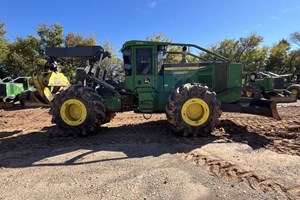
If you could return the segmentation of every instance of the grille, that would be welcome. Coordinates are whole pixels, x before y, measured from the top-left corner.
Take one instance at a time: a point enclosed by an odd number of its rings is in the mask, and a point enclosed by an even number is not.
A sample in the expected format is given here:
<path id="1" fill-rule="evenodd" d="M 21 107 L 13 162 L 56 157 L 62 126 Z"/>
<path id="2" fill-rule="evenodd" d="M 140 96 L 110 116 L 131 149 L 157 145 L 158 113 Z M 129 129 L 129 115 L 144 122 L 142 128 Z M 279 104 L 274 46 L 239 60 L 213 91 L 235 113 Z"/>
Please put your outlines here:
<path id="1" fill-rule="evenodd" d="M 282 78 L 275 78 L 274 81 L 274 89 L 284 89 L 284 79 Z"/>

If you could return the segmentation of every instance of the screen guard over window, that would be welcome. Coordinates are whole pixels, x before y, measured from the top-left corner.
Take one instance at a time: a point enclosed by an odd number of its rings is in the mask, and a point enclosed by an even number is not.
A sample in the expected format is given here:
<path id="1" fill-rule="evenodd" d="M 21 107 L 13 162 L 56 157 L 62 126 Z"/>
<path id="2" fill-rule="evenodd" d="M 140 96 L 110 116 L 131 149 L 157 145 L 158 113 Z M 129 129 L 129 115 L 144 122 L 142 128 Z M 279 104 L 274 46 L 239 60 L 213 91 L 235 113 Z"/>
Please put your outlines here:
<path id="1" fill-rule="evenodd" d="M 136 71 L 137 75 L 143 75 L 152 74 L 152 48 L 137 48 L 136 51 Z"/>

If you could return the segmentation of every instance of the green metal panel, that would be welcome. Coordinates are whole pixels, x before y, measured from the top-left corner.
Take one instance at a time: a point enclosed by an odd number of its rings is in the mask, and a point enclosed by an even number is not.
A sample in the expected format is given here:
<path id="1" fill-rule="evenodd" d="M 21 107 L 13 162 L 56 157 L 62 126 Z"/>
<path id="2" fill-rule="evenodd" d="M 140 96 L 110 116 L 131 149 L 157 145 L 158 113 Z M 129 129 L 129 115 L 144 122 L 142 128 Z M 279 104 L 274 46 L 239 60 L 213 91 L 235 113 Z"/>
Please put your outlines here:
<path id="1" fill-rule="evenodd" d="M 213 90 L 217 89 L 216 88 L 215 81 L 215 70 L 214 65 L 209 65 L 204 68 L 203 68 L 198 71 L 198 77 L 196 81 L 194 82 L 200 83 L 207 86 Z"/>
<path id="2" fill-rule="evenodd" d="M 121 97 L 117 92 L 116 95 L 110 96 L 103 96 L 104 103 L 106 106 L 107 111 L 120 111 L 121 109 Z"/>
<path id="3" fill-rule="evenodd" d="M 148 113 L 155 112 L 157 110 L 156 106 L 157 98 L 157 94 L 155 90 L 151 89 L 145 90 L 147 89 L 138 88 L 139 100 L 139 105 L 138 110 L 135 111 L 138 112 L 144 112 Z"/>
<path id="4" fill-rule="evenodd" d="M 227 88 L 229 91 L 223 95 L 218 95 L 218 99 L 223 103 L 231 103 L 237 101 L 241 99 L 242 80 L 242 65 L 240 64 L 228 64 L 227 67 Z"/>
<path id="5" fill-rule="evenodd" d="M 259 84 L 258 85 L 266 90 L 273 90 L 274 88 L 274 78 L 266 78 L 259 80 L 255 80 L 255 83 Z"/>
<path id="6" fill-rule="evenodd" d="M 126 91 L 133 92 L 134 88 L 135 78 L 133 77 L 136 77 L 131 74 L 129 77 L 128 74 L 125 78 L 124 84 L 124 88 Z"/>

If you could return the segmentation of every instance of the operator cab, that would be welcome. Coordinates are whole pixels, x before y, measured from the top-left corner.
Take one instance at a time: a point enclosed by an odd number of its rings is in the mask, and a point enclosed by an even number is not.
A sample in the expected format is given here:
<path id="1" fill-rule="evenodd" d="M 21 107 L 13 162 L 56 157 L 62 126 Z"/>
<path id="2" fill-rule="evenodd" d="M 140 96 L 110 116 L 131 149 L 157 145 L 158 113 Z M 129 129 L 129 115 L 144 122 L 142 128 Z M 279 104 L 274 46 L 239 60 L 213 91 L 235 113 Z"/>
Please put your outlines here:
<path id="1" fill-rule="evenodd" d="M 158 64 L 160 69 L 162 66 L 163 46 L 166 46 L 166 43 L 155 42 L 149 41 L 129 41 L 124 44 L 122 49 L 124 64 L 125 77 L 124 86 L 124 90 L 132 92 L 143 89 L 145 90 L 157 87 L 156 86 L 156 79 L 158 72 Z"/>

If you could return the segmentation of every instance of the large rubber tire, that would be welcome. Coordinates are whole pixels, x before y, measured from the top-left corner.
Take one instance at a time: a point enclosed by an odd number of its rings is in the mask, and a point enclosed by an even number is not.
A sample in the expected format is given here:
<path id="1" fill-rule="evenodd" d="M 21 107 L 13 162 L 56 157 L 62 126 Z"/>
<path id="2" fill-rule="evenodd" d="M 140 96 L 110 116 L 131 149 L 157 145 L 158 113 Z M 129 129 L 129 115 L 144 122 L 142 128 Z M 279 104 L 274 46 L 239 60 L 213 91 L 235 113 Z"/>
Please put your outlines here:
<path id="1" fill-rule="evenodd" d="M 253 99 L 254 100 L 260 100 L 261 98 L 262 92 L 261 88 L 255 85 L 247 85 L 245 88 L 246 92 L 245 90 L 245 96 Z"/>
<path id="2" fill-rule="evenodd" d="M 217 124 L 218 123 L 218 119 L 221 115 L 220 103 L 217 100 L 215 92 L 209 91 L 207 87 L 199 84 L 195 84 L 187 83 L 176 89 L 170 96 L 167 103 L 166 108 L 166 113 L 167 119 L 172 128 L 176 134 L 183 136 L 206 136 L 212 132 Z M 204 103 L 209 111 L 206 113 L 209 113 L 206 120 L 199 125 L 195 125 L 188 124 L 184 118 L 187 118 L 182 113 L 185 104 L 194 99 Z"/>
<path id="3" fill-rule="evenodd" d="M 296 95 L 296 98 L 299 99 L 300 99 L 300 85 L 296 84 L 292 85 L 287 88 L 287 90 L 291 92 L 291 95 Z"/>
<path id="4" fill-rule="evenodd" d="M 66 90 L 62 90 L 60 93 L 56 94 L 54 99 L 51 103 L 51 108 L 49 112 L 52 116 L 52 123 L 56 123 L 59 129 L 63 131 L 68 135 L 72 135 L 81 136 L 85 135 L 89 133 L 97 131 L 100 127 L 105 121 L 106 108 L 100 95 L 96 93 L 96 91 L 89 87 L 85 87 L 81 85 L 72 86 Z M 72 118 L 71 112 L 71 108 L 67 109 L 69 101 L 71 106 L 73 101 L 76 108 L 79 106 L 79 118 Z"/>

